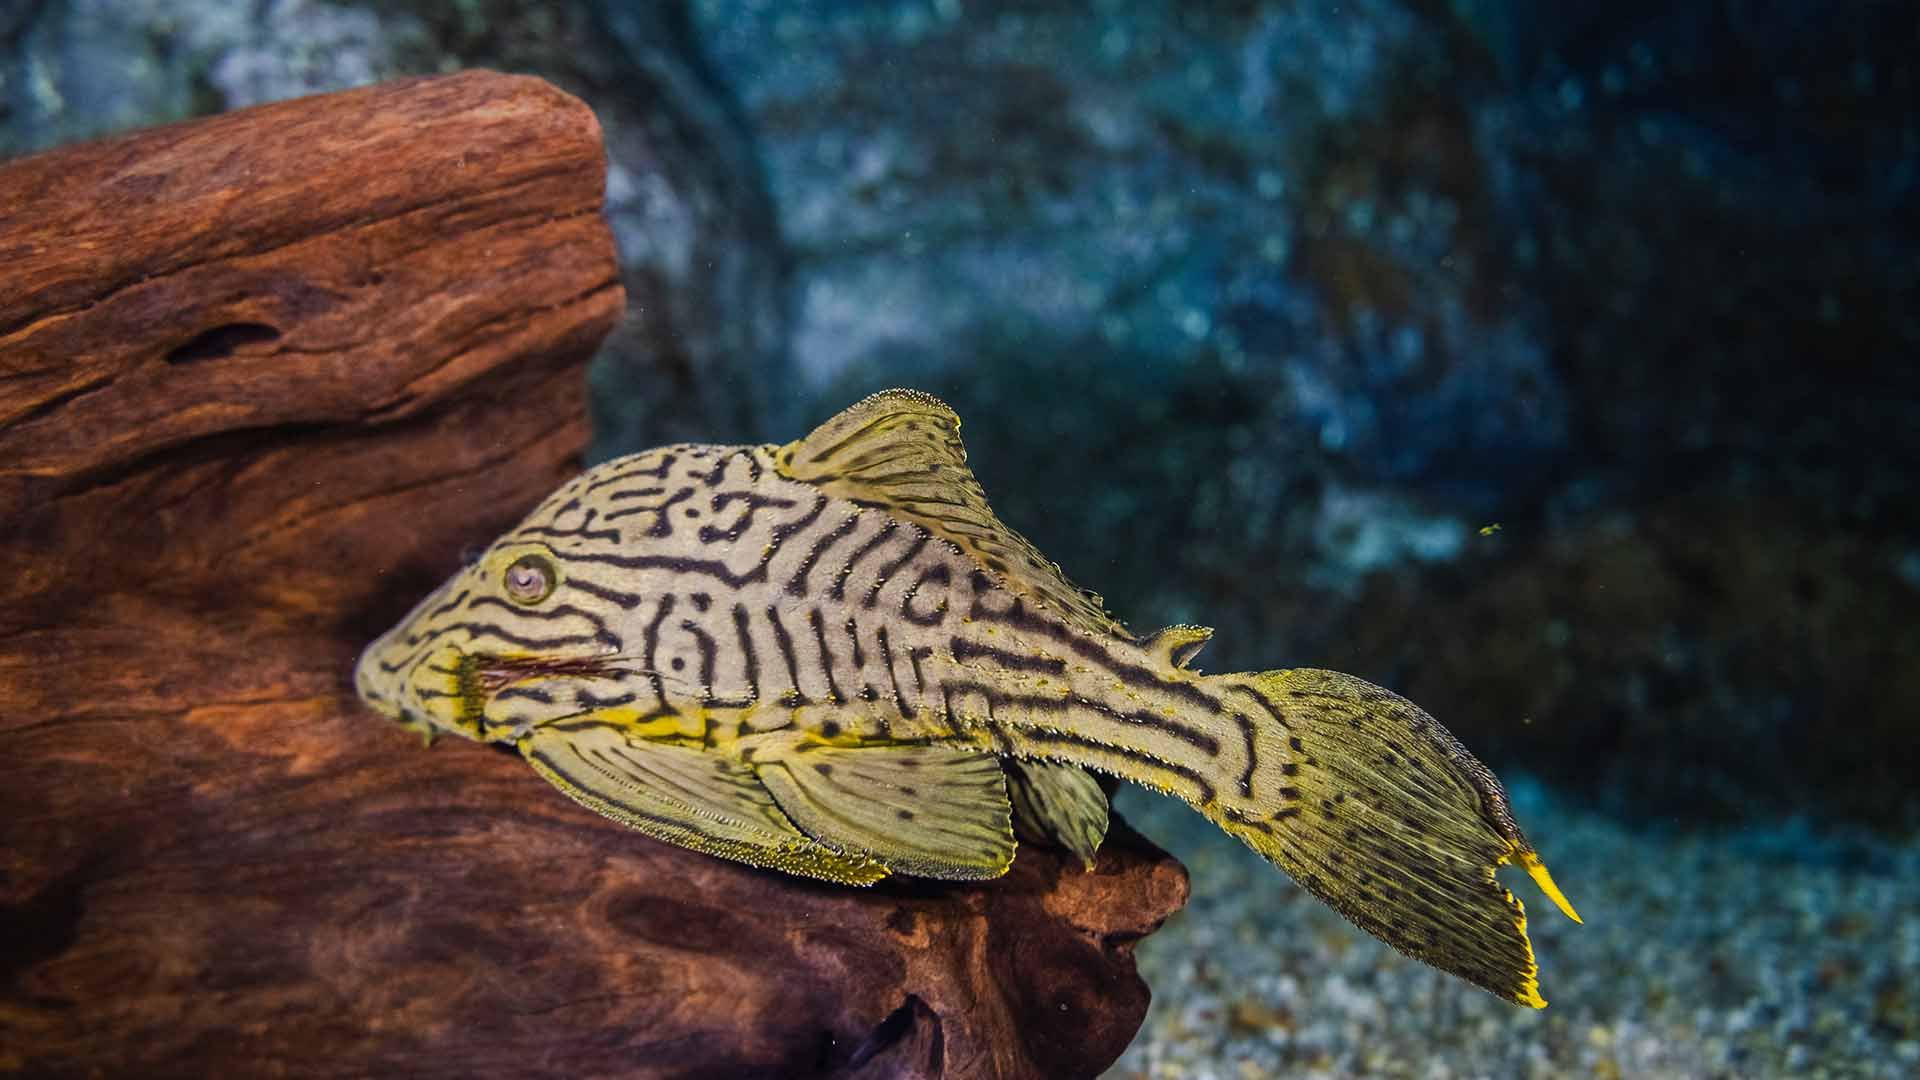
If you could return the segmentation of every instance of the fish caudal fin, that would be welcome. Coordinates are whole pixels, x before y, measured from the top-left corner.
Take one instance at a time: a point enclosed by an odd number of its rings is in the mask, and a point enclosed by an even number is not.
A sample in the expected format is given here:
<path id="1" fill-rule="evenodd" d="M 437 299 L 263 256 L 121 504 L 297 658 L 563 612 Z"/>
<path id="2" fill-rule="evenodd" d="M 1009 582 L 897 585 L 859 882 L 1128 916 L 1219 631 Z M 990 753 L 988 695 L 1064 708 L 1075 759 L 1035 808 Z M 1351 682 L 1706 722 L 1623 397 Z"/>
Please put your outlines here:
<path id="1" fill-rule="evenodd" d="M 1579 919 L 1516 824 L 1500 781 L 1433 718 L 1406 699 L 1355 677 L 1331 671 L 1295 669 L 1153 680 L 1144 670 L 1129 673 L 1145 702 L 1160 692 L 1156 708 L 1091 707 L 1062 715 L 1058 709 L 1022 715 L 1013 699 L 1001 703 L 1002 737 L 1014 756 L 1093 768 L 1183 799 L 1228 833 L 1242 840 L 1352 922 L 1405 953 L 1523 1006 L 1543 1007 L 1523 905 L 1495 877 L 1506 863 L 1523 867 L 1564 914 Z"/>
<path id="2" fill-rule="evenodd" d="M 1280 757 L 1277 779 L 1246 785 L 1248 797 L 1199 809 L 1358 926 L 1417 959 L 1450 972 L 1517 1004 L 1543 1008 L 1523 904 L 1494 877 L 1501 864 L 1522 865 L 1563 913 L 1579 919 L 1514 821 L 1500 782 L 1435 720 L 1406 699 L 1352 676 L 1321 670 L 1296 669 L 1216 677 L 1228 687 L 1257 696 L 1268 705 L 1259 741 Z"/>

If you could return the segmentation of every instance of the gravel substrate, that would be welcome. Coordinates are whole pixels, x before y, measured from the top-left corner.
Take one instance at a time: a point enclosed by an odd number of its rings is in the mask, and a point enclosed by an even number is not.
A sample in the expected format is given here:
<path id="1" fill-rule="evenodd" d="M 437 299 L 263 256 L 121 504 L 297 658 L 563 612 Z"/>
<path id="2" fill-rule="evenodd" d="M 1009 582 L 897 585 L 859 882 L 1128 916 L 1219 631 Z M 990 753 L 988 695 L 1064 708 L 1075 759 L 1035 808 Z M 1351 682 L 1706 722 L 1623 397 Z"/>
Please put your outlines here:
<path id="1" fill-rule="evenodd" d="M 1908 1077 L 1920 1075 L 1920 850 L 1870 838 L 1818 834 L 1801 824 L 1767 829 L 1634 829 L 1553 801 L 1525 782 L 1512 785 L 1518 816 L 1587 924 L 1578 926 L 1561 917 L 1521 874 L 1507 883 L 1526 902 L 1548 1010 L 1519 1009 L 1405 958 L 1356 930 L 1264 862 L 1176 803 L 1127 791 L 1118 804 L 1131 823 L 1181 857 L 1193 875 L 1193 902 L 1139 948 L 1140 967 L 1155 996 L 1145 1026 L 1110 1078 L 1391 1077 Z"/>

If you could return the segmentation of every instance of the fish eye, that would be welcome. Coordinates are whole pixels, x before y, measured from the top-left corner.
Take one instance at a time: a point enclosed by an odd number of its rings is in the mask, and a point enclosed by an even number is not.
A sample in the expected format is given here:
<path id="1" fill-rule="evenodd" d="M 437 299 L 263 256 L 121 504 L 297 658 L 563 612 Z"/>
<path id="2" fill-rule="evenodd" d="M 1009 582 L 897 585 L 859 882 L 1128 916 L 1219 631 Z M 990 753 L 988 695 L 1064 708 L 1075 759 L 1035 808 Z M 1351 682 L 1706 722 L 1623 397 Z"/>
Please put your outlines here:
<path id="1" fill-rule="evenodd" d="M 554 590 L 558 575 L 552 562 L 544 556 L 537 554 L 526 554 L 517 559 L 506 568 L 503 579 L 505 591 L 510 599 L 519 604 L 534 605 L 546 599 Z"/>

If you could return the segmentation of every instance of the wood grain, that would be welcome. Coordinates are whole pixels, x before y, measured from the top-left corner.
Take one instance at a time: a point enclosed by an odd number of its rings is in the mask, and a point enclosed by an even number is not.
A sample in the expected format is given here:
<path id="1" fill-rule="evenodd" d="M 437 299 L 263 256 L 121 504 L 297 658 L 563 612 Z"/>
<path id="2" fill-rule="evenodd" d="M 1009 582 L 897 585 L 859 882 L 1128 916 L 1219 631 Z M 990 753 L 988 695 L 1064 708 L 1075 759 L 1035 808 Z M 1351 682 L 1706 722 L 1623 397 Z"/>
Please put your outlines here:
<path id="1" fill-rule="evenodd" d="M 354 703 L 346 678 L 357 649 L 575 468 L 586 437 L 583 365 L 623 305 L 612 241 L 600 215 L 604 166 L 598 128 L 586 106 L 537 80 L 475 72 L 289 102 L 52 152 L 0 170 L 0 725 L 12 765 L 0 787 L 0 1072 L 40 1075 L 1077 1076 L 1104 1069 L 1136 1031 L 1147 1001 L 1130 948 L 1185 900 L 1184 871 L 1121 826 L 1091 875 L 1042 850 L 1023 850 L 1008 878 L 967 888 L 905 881 L 854 891 L 759 872 L 648 841 L 563 800 L 514 757 L 464 742 L 426 749 Z"/>

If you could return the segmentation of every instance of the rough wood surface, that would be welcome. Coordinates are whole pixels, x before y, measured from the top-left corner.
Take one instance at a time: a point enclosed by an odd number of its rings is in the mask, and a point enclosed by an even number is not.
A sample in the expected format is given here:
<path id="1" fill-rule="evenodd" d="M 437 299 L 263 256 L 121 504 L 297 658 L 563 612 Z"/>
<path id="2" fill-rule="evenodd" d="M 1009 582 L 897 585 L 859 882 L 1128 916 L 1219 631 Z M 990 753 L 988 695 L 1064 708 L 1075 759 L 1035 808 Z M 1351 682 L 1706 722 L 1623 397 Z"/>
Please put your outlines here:
<path id="1" fill-rule="evenodd" d="M 1029 848 L 1005 880 L 965 887 L 909 882 L 851 891 L 763 873 L 651 842 L 568 803 L 511 755 L 444 741 L 432 750 L 356 706 L 346 680 L 357 648 L 576 467 L 584 439 L 583 364 L 622 306 L 611 242 L 599 213 L 604 168 L 597 126 L 586 107 L 540 81 L 474 72 L 292 102 L 45 154 L 0 167 L 0 718 L 11 765 L 0 787 L 0 1072 L 40 1075 L 648 1075 L 1071 1076 L 1103 1069 L 1137 1030 L 1147 1000 L 1130 948 L 1185 899 L 1184 872 L 1122 827 L 1092 875 Z"/>

